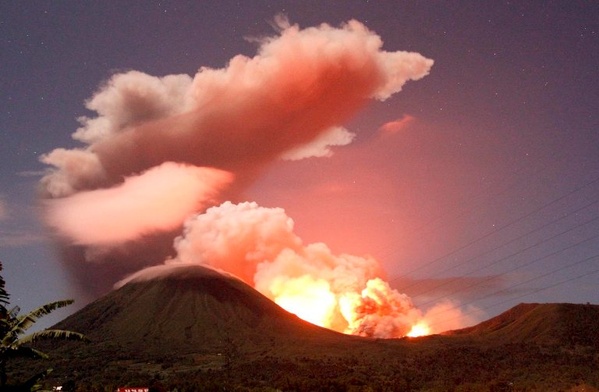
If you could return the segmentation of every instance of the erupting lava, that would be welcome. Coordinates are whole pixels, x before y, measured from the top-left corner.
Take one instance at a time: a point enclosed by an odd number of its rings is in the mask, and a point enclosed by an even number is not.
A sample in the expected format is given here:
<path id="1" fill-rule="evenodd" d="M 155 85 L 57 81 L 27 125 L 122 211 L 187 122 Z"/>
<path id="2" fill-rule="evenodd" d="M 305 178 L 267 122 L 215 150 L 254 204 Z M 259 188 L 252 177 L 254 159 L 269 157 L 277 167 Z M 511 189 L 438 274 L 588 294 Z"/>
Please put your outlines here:
<path id="1" fill-rule="evenodd" d="M 279 278 L 271 289 L 271 299 L 284 309 L 313 324 L 347 334 L 385 338 L 397 338 L 405 336 L 413 337 L 427 335 L 431 333 L 430 329 L 426 321 L 422 319 L 421 312 L 414 307 L 408 297 L 399 293 L 389 287 L 388 283 L 379 278 L 369 279 L 364 289 L 358 292 L 353 288 L 348 287 L 335 293 L 329 283 L 323 280 L 316 280 L 309 276 L 304 276 L 284 283 Z"/>
<path id="2" fill-rule="evenodd" d="M 281 208 L 265 208 L 249 202 L 237 204 L 226 202 L 186 221 L 183 235 L 175 241 L 177 257 L 168 263 L 196 263 L 208 265 L 233 273 L 288 311 L 311 323 L 343 333 L 380 338 L 399 338 L 415 332 L 414 325 L 423 325 L 425 317 L 413 304 L 408 296 L 400 293 L 379 277 L 382 273 L 379 263 L 371 257 L 362 257 L 346 254 L 336 255 L 323 243 L 305 244 L 293 231 L 293 222 Z M 425 333 L 424 328 L 418 327 L 419 334 Z"/>
<path id="3" fill-rule="evenodd" d="M 273 291 L 281 292 L 274 297 L 274 302 L 286 310 L 296 315 L 302 319 L 316 325 L 324 327 L 331 328 L 333 311 L 337 304 L 337 298 L 331 291 L 328 283 L 321 280 L 315 281 L 310 276 L 305 276 L 279 288 L 273 288 Z"/>
<path id="4" fill-rule="evenodd" d="M 421 321 L 421 322 L 413 326 L 409 333 L 405 336 L 412 337 L 416 337 L 429 335 L 431 333 L 430 328 L 425 321 Z"/>

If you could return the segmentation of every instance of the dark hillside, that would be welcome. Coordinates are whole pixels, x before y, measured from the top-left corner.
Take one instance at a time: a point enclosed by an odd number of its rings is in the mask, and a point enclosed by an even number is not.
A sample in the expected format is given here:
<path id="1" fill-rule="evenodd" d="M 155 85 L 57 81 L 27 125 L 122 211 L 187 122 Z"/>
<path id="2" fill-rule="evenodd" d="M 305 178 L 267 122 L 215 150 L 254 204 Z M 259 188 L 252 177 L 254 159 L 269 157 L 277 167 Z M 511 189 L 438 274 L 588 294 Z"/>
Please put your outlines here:
<path id="1" fill-rule="evenodd" d="M 221 350 L 232 342 L 246 349 L 260 349 L 269 345 L 282 344 L 289 345 L 289 335 L 303 341 L 317 339 L 319 343 L 329 341 L 333 344 L 341 340 L 345 341 L 347 336 L 310 324 L 287 312 L 241 281 L 202 267 L 177 268 L 175 273 L 148 281 L 132 282 L 100 299 L 59 323 L 56 327 L 80 331 L 94 341 L 109 341 L 133 352 L 159 352 L 174 351 L 180 354 L 191 352 Z"/>
<path id="2" fill-rule="evenodd" d="M 599 305 L 582 305 L 562 303 L 558 304 L 531 304 L 521 304 L 499 315 L 472 327 L 445 333 L 449 335 L 465 335 L 500 344 L 523 343 L 533 343 L 543 345 L 574 346 L 589 346 L 599 349 Z"/>
<path id="3" fill-rule="evenodd" d="M 47 387 L 68 383 L 76 384 L 80 391 L 108 391 L 120 386 L 138 386 L 158 382 L 180 392 L 205 390 L 282 391 L 512 391 L 566 391 L 577 386 L 599 387 L 598 306 L 565 304 L 522 304 L 474 327 L 428 337 L 387 340 L 362 338 L 344 335 L 314 326 L 285 311 L 241 281 L 201 267 L 186 267 L 152 280 L 131 282 L 93 303 L 59 323 L 58 327 L 85 333 L 93 342 L 86 344 L 72 342 L 39 347 L 51 354 L 51 361 L 11 362 L 9 369 L 12 379 L 20 380 L 50 366 L 55 370 L 46 381 Z"/>

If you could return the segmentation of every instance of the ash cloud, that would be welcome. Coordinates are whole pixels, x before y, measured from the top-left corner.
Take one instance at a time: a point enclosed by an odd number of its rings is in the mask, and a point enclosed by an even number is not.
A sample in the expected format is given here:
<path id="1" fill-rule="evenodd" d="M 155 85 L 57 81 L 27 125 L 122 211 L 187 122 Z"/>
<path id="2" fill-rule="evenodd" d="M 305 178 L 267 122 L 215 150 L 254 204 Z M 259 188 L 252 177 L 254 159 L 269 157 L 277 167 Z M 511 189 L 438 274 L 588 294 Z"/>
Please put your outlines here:
<path id="1" fill-rule="evenodd" d="M 307 145 L 328 132 L 336 135 L 330 144 L 348 143 L 347 133 L 331 130 L 347 120 L 370 99 L 384 99 L 399 91 L 408 80 L 417 80 L 427 75 L 433 62 L 417 53 L 382 51 L 382 39 L 358 22 L 351 21 L 339 29 L 324 25 L 301 30 L 298 26 L 290 26 L 282 30 L 279 36 L 263 39 L 256 55 L 252 58 L 239 55 L 231 59 L 227 67 L 220 69 L 201 68 L 193 78 L 183 75 L 174 75 L 158 78 L 134 71 L 113 76 L 87 103 L 88 109 L 98 112 L 97 118 L 81 118 L 82 125 L 73 136 L 88 146 L 77 150 L 58 149 L 44 156 L 41 161 L 56 168 L 42 180 L 43 188 L 53 197 L 65 196 L 82 190 L 111 186 L 122 181 L 123 177 L 132 176 L 169 161 L 198 166 L 209 166 L 236 172 L 244 172 L 248 166 L 254 168 L 271 162 L 287 151 Z"/>
<path id="2" fill-rule="evenodd" d="M 42 162 L 52 167 L 40 182 L 47 224 L 55 230 L 66 265 L 83 292 L 95 296 L 108 290 L 116 281 L 147 266 L 178 262 L 208 264 L 233 273 L 275 298 L 284 296 L 285 286 L 275 283 L 286 277 L 289 282 L 313 280 L 316 288 L 349 288 L 358 295 L 351 301 L 366 301 L 379 295 L 362 292 L 381 271 L 376 260 L 348 255 L 333 255 L 324 244 L 303 245 L 292 229 L 292 221 L 281 210 L 264 208 L 243 202 L 243 189 L 259 176 L 263 169 L 281 159 L 290 160 L 330 156 L 333 146 L 349 145 L 355 136 L 341 126 L 370 100 L 384 100 L 400 90 L 406 82 L 426 77 L 434 62 L 417 53 L 383 51 L 381 38 L 357 21 L 350 21 L 338 28 L 326 24 L 302 29 L 278 17 L 278 35 L 257 40 L 259 47 L 254 57 L 236 56 L 222 69 L 202 68 L 194 75 L 171 75 L 157 77 L 134 71 L 113 75 L 85 105 L 98 116 L 79 118 L 81 126 L 72 136 L 83 144 L 75 149 L 58 148 L 41 157 Z M 360 313 L 343 314 L 340 297 L 334 297 L 328 312 L 337 323 L 366 328 Z M 409 300 L 391 295 L 398 306 L 410 307 Z M 372 292 L 389 289 L 382 284 Z M 387 329 L 399 328 L 386 322 Z"/>

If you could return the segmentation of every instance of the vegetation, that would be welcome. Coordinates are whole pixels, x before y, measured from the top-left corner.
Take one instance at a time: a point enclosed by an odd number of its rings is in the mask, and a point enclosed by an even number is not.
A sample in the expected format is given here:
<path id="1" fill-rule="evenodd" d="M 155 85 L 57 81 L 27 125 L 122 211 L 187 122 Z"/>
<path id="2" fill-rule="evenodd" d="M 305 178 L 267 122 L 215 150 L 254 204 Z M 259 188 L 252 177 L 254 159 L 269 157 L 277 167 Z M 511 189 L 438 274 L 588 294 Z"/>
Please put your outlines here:
<path id="1" fill-rule="evenodd" d="M 201 391 L 347 391 L 351 392 L 384 391 L 564 391 L 595 391 L 599 386 L 599 305 L 527 304 L 515 308 L 474 328 L 443 335 L 389 340 L 352 337 L 317 328 L 290 315 L 250 290 L 221 277 L 187 276 L 130 284 L 112 292 L 59 323 L 56 328 L 81 331 L 92 339 L 94 343 L 83 345 L 69 342 L 53 345 L 51 341 L 39 346 L 53 355 L 49 361 L 56 370 L 43 381 L 47 390 L 62 384 L 64 392 L 114 392 L 119 387 L 150 387 L 152 391 L 190 392 Z M 25 382 L 28 375 L 44 371 L 38 361 L 32 364 L 19 359 L 8 364 L 11 376 Z"/>
<path id="2" fill-rule="evenodd" d="M 522 344 L 492 347 L 471 345 L 464 341 L 458 344 L 448 344 L 424 339 L 418 344 L 435 346 L 432 351 L 404 351 L 399 343 L 395 351 L 397 356 L 375 351 L 373 344 L 371 353 L 354 354 L 350 348 L 344 356 L 331 356 L 314 348 L 313 352 L 300 356 L 261 355 L 249 352 L 239 354 L 238 359 L 231 363 L 224 360 L 219 363 L 209 356 L 164 358 L 140 357 L 127 360 L 106 360 L 104 356 L 94 358 L 92 362 L 71 361 L 69 383 L 75 391 L 111 392 L 122 386 L 161 386 L 164 390 L 181 392 L 216 391 L 348 391 L 361 392 L 374 391 L 567 391 L 577 385 L 598 387 L 597 353 L 564 354 L 560 348 L 541 348 L 533 344 Z M 125 354 L 115 351 L 113 359 Z"/>
<path id="3" fill-rule="evenodd" d="M 9 309 L 9 302 L 10 296 L 6 290 L 4 277 L 0 276 L 0 391 L 9 390 L 30 391 L 38 388 L 37 382 L 51 372 L 51 368 L 41 371 L 18 386 L 7 386 L 7 363 L 10 359 L 19 357 L 32 358 L 48 358 L 46 354 L 29 345 L 39 340 L 59 339 L 74 340 L 86 340 L 85 335 L 67 330 L 53 329 L 48 329 L 26 335 L 27 330 L 33 326 L 39 318 L 49 314 L 57 309 L 70 305 L 74 301 L 70 300 L 58 301 L 46 304 L 24 315 L 19 315 L 20 308 L 14 307 Z M 3 265 L 0 261 L 0 272 Z"/>

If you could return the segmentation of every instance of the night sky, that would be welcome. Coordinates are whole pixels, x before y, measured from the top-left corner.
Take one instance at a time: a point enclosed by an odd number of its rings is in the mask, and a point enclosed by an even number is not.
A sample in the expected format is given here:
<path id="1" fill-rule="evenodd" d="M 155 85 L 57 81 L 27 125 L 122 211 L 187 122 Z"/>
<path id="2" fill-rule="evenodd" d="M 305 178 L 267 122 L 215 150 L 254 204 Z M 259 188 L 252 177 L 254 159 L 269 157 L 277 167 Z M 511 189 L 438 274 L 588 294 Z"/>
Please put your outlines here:
<path id="1" fill-rule="evenodd" d="M 243 193 L 245 199 L 269 207 L 282 207 L 295 222 L 295 231 L 306 243 L 325 242 L 335 253 L 370 254 L 382 263 L 391 286 L 409 295 L 422 309 L 445 297 L 459 302 L 465 311 L 474 306 L 486 316 L 493 316 L 521 302 L 548 302 L 599 303 L 599 77 L 599 3 L 586 1 L 490 2 L 475 5 L 469 1 L 198 1 L 56 2 L 35 1 L 0 3 L 0 257 L 12 302 L 26 310 L 53 300 L 75 297 L 77 305 L 56 316 L 63 317 L 91 300 L 73 287 L 69 273 L 63 266 L 53 235 L 42 223 L 37 186 L 48 167 L 38 160 L 56 147 L 74 148 L 82 145 L 71 137 L 81 116 L 93 116 L 84 104 L 113 73 L 137 70 L 152 75 L 195 74 L 200 67 L 223 68 L 235 55 L 255 56 L 257 45 L 252 38 L 274 35 L 274 17 L 282 13 L 302 28 L 326 23 L 335 26 L 356 18 L 383 39 L 385 51 L 415 51 L 435 61 L 428 77 L 406 84 L 401 92 L 383 102 L 373 101 L 343 126 L 357 135 L 352 144 L 335 148 L 331 157 L 278 162 L 268 167 Z"/>

